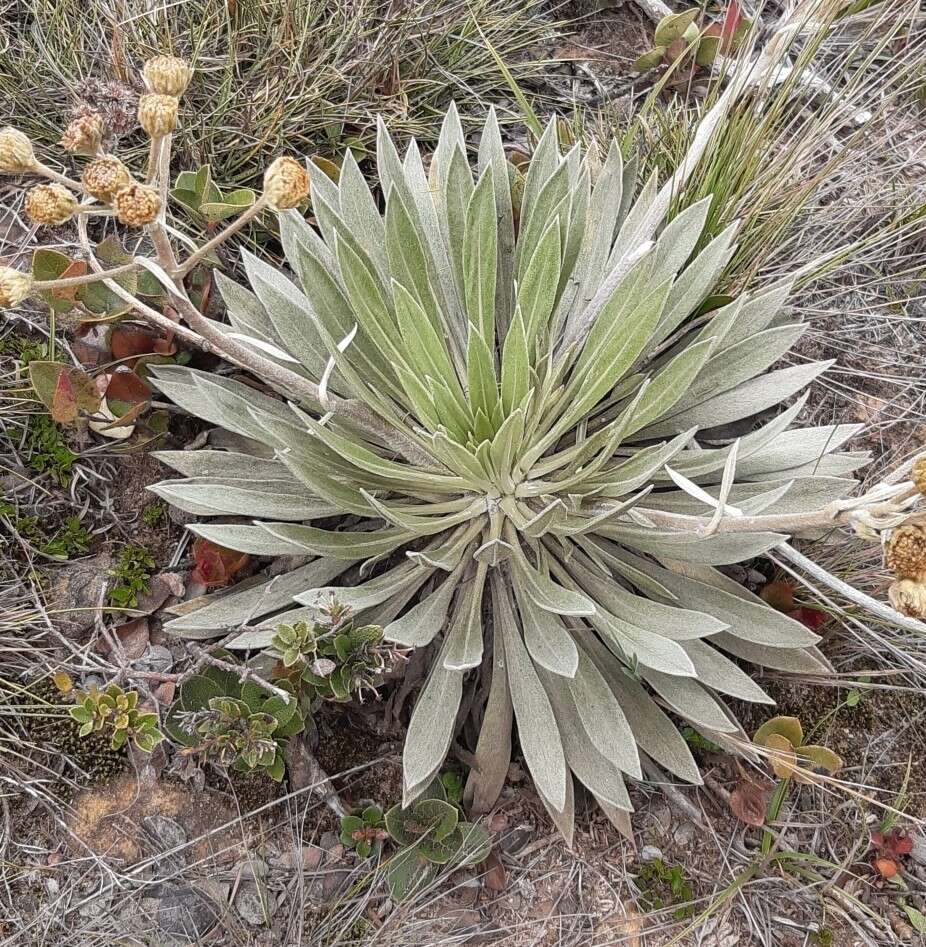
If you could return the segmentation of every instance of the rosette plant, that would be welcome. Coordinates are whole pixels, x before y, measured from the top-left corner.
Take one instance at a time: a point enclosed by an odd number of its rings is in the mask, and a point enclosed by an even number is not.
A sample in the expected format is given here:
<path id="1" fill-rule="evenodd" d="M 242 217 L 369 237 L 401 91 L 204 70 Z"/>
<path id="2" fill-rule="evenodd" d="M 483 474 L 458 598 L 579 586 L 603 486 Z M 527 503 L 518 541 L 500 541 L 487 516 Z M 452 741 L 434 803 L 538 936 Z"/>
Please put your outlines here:
<path id="1" fill-rule="evenodd" d="M 507 159 L 494 113 L 484 124 L 473 169 L 456 109 L 451 108 L 428 166 L 414 141 L 402 157 L 383 126 L 377 139 L 378 192 L 372 191 L 349 152 L 337 180 L 310 166 L 312 223 L 295 209 L 278 217 L 288 271 L 243 252 L 249 288 L 216 274 L 230 324 L 207 323 L 211 339 L 265 381 L 264 390 L 221 375 L 171 365 L 155 369 L 156 383 L 176 404 L 226 431 L 211 449 L 157 454 L 183 477 L 152 487 L 162 498 L 202 518 L 192 532 L 220 545 L 256 556 L 313 556 L 295 571 L 218 598 L 167 624 L 173 633 L 204 638 L 243 628 L 228 647 L 247 650 L 269 646 L 281 624 L 312 623 L 332 596 L 400 646 L 427 650 L 429 671 L 411 714 L 404 753 L 404 805 L 426 791 L 467 718 L 480 728 L 465 798 L 474 811 L 484 811 L 500 793 L 511 757 L 513 723 L 537 790 L 562 832 L 571 835 L 575 776 L 623 828 L 631 805 L 624 778 L 640 779 L 647 758 L 693 784 L 701 779 L 676 718 L 729 747 L 748 746 L 726 698 L 772 703 L 748 672 L 749 665 L 820 674 L 829 668 L 810 629 L 769 607 L 720 569 L 787 545 L 788 537 L 847 523 L 866 500 L 843 501 L 864 455 L 838 452 L 854 426 L 793 427 L 805 400 L 794 397 L 828 366 L 824 363 L 780 363 L 804 329 L 785 308 L 792 283 L 783 280 L 710 309 L 719 277 L 735 250 L 735 231 L 726 229 L 696 253 L 709 205 L 701 200 L 669 218 L 670 206 L 729 104 L 732 89 L 703 119 L 690 151 L 671 180 L 635 186 L 634 167 L 614 144 L 602 163 L 576 147 L 562 156 L 553 123 L 540 138 L 523 179 Z"/>

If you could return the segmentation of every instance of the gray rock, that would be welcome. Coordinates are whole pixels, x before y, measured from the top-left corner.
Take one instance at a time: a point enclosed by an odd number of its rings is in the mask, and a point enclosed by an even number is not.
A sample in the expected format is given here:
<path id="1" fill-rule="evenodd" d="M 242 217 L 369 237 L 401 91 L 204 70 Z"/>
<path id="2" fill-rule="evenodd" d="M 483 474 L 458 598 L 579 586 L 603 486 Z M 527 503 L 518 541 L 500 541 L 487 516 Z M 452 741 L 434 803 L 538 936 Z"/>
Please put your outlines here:
<path id="1" fill-rule="evenodd" d="M 191 885 L 178 883 L 165 885 L 161 893 L 157 914 L 157 924 L 161 933 L 170 939 L 170 945 L 179 945 L 195 944 L 216 927 L 221 917 L 221 908 L 202 891 Z"/>
<path id="2" fill-rule="evenodd" d="M 252 881 L 241 882 L 234 900 L 234 906 L 238 913 L 245 922 L 252 926 L 263 926 L 268 922 L 272 912 L 272 906 L 266 894 L 266 889 Z"/>
<path id="3" fill-rule="evenodd" d="M 55 626 L 66 637 L 81 641 L 94 626 L 97 608 L 106 603 L 104 589 L 111 580 L 109 573 L 113 566 L 113 560 L 107 552 L 92 557 L 63 565 L 54 571 L 49 599 L 53 607 Z"/>
<path id="4" fill-rule="evenodd" d="M 158 814 L 144 816 L 142 823 L 154 842 L 158 851 L 165 852 L 180 848 L 187 843 L 187 833 L 181 825 L 172 819 Z"/>

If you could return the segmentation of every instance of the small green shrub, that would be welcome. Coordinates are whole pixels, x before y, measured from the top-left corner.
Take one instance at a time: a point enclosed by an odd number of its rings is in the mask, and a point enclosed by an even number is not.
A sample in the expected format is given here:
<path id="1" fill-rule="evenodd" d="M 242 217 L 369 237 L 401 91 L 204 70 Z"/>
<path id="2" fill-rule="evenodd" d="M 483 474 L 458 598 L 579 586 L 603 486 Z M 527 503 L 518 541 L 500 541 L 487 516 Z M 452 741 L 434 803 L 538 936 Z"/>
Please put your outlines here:
<path id="1" fill-rule="evenodd" d="M 428 884 L 435 876 L 442 865 L 460 867 L 484 861 L 491 849 L 491 840 L 485 829 L 478 824 L 461 821 L 458 808 L 447 800 L 442 780 L 437 779 L 408 808 L 397 805 L 388 810 L 385 817 L 385 825 L 389 835 L 399 848 L 386 865 L 386 882 L 392 898 L 397 901 L 403 900 Z"/>
<path id="2" fill-rule="evenodd" d="M 165 738 L 157 729 L 157 713 L 140 712 L 138 705 L 139 694 L 134 691 L 124 691 L 119 685 L 111 684 L 101 691 L 93 686 L 89 691 L 76 694 L 76 705 L 70 709 L 70 715 L 80 725 L 79 736 L 86 737 L 93 733 L 105 732 L 109 735 L 111 749 L 118 750 L 130 740 L 141 750 L 149 753 Z"/>
<path id="3" fill-rule="evenodd" d="M 295 673 L 299 676 L 300 690 L 308 689 L 315 696 L 325 699 L 344 701 L 356 696 L 362 700 L 365 692 L 374 690 L 384 671 L 395 662 L 395 647 L 383 644 L 383 629 L 375 625 L 353 626 L 350 611 L 334 605 L 322 611 L 321 617 L 311 626 L 305 621 L 279 625 L 271 642 L 272 649 L 279 653 L 285 671 L 283 676 L 292 681 Z"/>
<path id="4" fill-rule="evenodd" d="M 183 755 L 196 755 L 204 761 L 246 772 L 264 772 L 276 781 L 281 781 L 285 770 L 283 750 L 287 740 L 304 729 L 305 710 L 295 695 L 285 698 L 269 691 L 252 681 L 242 682 L 239 675 L 222 668 L 210 666 L 184 683 L 165 720 L 165 728 L 170 736 L 184 747 Z"/>
<path id="5" fill-rule="evenodd" d="M 348 849 L 354 850 L 361 859 L 380 854 L 383 842 L 388 836 L 382 810 L 374 805 L 364 807 L 360 815 L 347 814 L 341 818 L 341 828 L 340 841 Z"/>
<path id="6" fill-rule="evenodd" d="M 48 414 L 34 414 L 29 417 L 25 444 L 27 462 L 30 468 L 40 473 L 48 473 L 59 486 L 67 487 L 70 482 L 72 467 L 77 458 L 67 445 L 61 433 Z"/>
<path id="7" fill-rule="evenodd" d="M 109 602 L 112 606 L 125 608 L 137 606 L 138 596 L 149 593 L 149 582 L 155 566 L 155 560 L 148 550 L 141 546 L 129 545 L 122 549 L 117 565 L 109 572 L 114 580 L 108 592 Z"/>
<path id="8" fill-rule="evenodd" d="M 672 905 L 681 905 L 673 911 L 673 917 L 678 921 L 694 914 L 694 906 L 690 903 L 694 897 L 691 885 L 685 878 L 681 866 L 666 866 L 662 860 L 657 858 L 644 864 L 637 875 L 637 883 L 641 890 L 640 896 L 641 906 L 648 911 L 656 911 Z"/>

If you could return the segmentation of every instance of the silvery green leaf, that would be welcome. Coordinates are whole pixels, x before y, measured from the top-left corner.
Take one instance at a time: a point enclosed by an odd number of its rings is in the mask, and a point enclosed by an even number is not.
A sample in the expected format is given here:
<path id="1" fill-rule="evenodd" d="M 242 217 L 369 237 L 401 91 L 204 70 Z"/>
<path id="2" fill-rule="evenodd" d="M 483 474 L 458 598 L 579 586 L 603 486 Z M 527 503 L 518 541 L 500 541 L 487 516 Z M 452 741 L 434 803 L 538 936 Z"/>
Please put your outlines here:
<path id="1" fill-rule="evenodd" d="M 770 704 L 775 703 L 744 671 L 714 648 L 706 641 L 688 641 L 682 645 L 697 670 L 697 679 L 707 686 L 724 693 L 747 701 Z"/>
<path id="2" fill-rule="evenodd" d="M 713 197 L 709 195 L 686 208 L 665 226 L 656 242 L 653 278 L 658 282 L 675 275 L 682 269 L 701 237 Z"/>
<path id="3" fill-rule="evenodd" d="M 550 674 L 541 672 L 541 678 L 552 702 L 558 726 L 563 735 L 563 745 L 569 767 L 584 785 L 613 805 L 630 811 L 632 807 L 619 768 L 613 760 L 601 753 L 591 739 L 582 719 L 574 697 L 565 681 Z M 628 728 L 630 746 L 634 746 L 634 739 Z"/>
<path id="4" fill-rule="evenodd" d="M 255 585 L 211 594 L 201 599 L 195 611 L 184 611 L 191 603 L 170 607 L 167 612 L 179 615 L 163 624 L 166 631 L 195 639 L 218 636 L 235 627 L 258 620 L 266 615 L 284 608 L 292 603 L 294 595 L 310 587 L 329 582 L 353 563 L 348 561 L 327 559 L 317 559 L 307 565 Z"/>
<path id="5" fill-rule="evenodd" d="M 537 570 L 527 561 L 516 535 L 512 532 L 506 537 L 512 546 L 512 555 L 516 577 L 523 583 L 527 595 L 541 609 L 555 614 L 569 616 L 586 616 L 595 614 L 595 605 L 589 598 L 574 590 L 565 588 Z"/>
<path id="6" fill-rule="evenodd" d="M 285 339 L 287 349 L 298 358 L 314 378 L 320 378 L 328 358 L 326 347 L 318 331 L 317 316 L 306 296 L 276 269 L 245 250 L 242 254 L 242 259 L 252 287 L 272 320 L 275 332 L 281 339 Z M 336 383 L 332 389 L 338 393 L 342 388 Z"/>
<path id="7" fill-rule="evenodd" d="M 264 556 L 303 555 L 306 551 L 304 547 L 274 535 L 264 528 L 262 524 L 252 525 L 226 524 L 195 524 L 188 526 L 192 532 L 220 546 L 254 555 Z"/>
<path id="8" fill-rule="evenodd" d="M 311 496 L 301 484 L 292 480 L 240 480 L 192 477 L 182 481 L 163 481 L 146 488 L 181 509 L 202 516 L 229 514 L 287 520 L 303 520 L 338 514 L 338 507 Z"/>
<path id="9" fill-rule="evenodd" d="M 387 600 L 409 584 L 421 585 L 430 574 L 431 570 L 422 567 L 411 561 L 407 560 L 375 578 L 354 586 L 319 586 L 302 591 L 294 596 L 295 601 L 304 606 L 321 609 L 330 601 L 335 600 L 358 611 L 370 608 Z"/>
<path id="10" fill-rule="evenodd" d="M 794 278 L 789 277 L 762 291 L 749 296 L 745 301 L 734 322 L 724 340 L 725 346 L 733 345 L 766 328 L 780 311 L 793 290 Z"/>
<path id="11" fill-rule="evenodd" d="M 790 349 L 807 328 L 802 324 L 790 324 L 765 330 L 713 355 L 676 407 L 677 411 L 686 410 L 761 374 Z"/>
<path id="12" fill-rule="evenodd" d="M 410 538 L 410 534 L 400 529 L 390 528 L 367 532 L 331 531 L 298 524 L 280 524 L 260 523 L 261 528 L 271 537 L 282 542 L 298 552 L 344 559 L 357 559 L 378 556 L 392 551 Z"/>
<path id="13" fill-rule="evenodd" d="M 496 628 L 503 636 L 510 690 L 522 751 L 539 793 L 560 813 L 565 809 L 567 802 L 567 784 L 569 780 L 565 756 L 551 705 L 520 635 L 508 595 L 499 595 L 496 604 Z"/>
<path id="14" fill-rule="evenodd" d="M 430 676 L 415 705 L 409 724 L 403 754 L 404 785 L 403 804 L 408 806 L 416 796 L 413 790 L 423 791 L 433 774 L 442 764 L 453 738 L 454 726 L 462 694 L 462 672 L 449 670 L 443 666 L 443 661 L 439 659 L 433 664 Z"/>
<path id="15" fill-rule="evenodd" d="M 507 331 L 511 318 L 513 298 L 513 264 L 515 252 L 515 238 L 511 192 L 508 177 L 508 164 L 494 107 L 490 107 L 479 145 L 479 167 L 481 173 L 492 167 L 495 196 L 495 212 L 497 223 L 497 266 L 495 311 L 497 323 L 501 336 Z"/>
<path id="16" fill-rule="evenodd" d="M 409 647 L 420 647 L 428 644 L 445 626 L 447 613 L 454 593 L 460 580 L 457 571 L 445 578 L 437 588 L 411 608 L 402 616 L 385 627 L 383 636 L 388 640 Z"/>
<path id="17" fill-rule="evenodd" d="M 712 640 L 715 645 L 735 656 L 757 665 L 791 673 L 816 675 L 831 673 L 832 667 L 815 648 L 779 648 L 764 646 L 726 632 L 716 635 Z"/>
<path id="18" fill-rule="evenodd" d="M 664 418 L 678 403 L 689 390 L 691 385 L 708 361 L 713 345 L 713 338 L 708 339 L 688 346 L 658 371 L 652 379 L 636 408 L 631 422 L 626 432 L 628 437 L 657 420 Z"/>
<path id="19" fill-rule="evenodd" d="M 220 270 L 215 270 L 216 285 L 225 303 L 227 316 L 232 327 L 243 333 L 277 345 L 282 347 L 283 342 L 276 332 L 268 313 L 254 293 L 224 275 Z"/>
<path id="20" fill-rule="evenodd" d="M 284 465 L 275 460 L 256 457 L 251 455 L 233 451 L 200 449 L 198 450 L 167 450 L 150 452 L 153 458 L 171 467 L 179 473 L 187 477 L 210 477 L 214 478 L 276 480 L 290 479 L 295 482 Z"/>
<path id="21" fill-rule="evenodd" d="M 463 269 L 466 313 L 470 324 L 476 326 L 484 342 L 494 344 L 495 336 L 495 312 L 497 265 L 497 232 L 494 183 L 491 166 L 483 173 L 470 198 L 465 219 L 463 247 Z"/>
<path id="22" fill-rule="evenodd" d="M 654 342 L 666 339 L 704 299 L 733 255 L 735 248 L 733 244 L 736 229 L 735 225 L 730 225 L 709 243 L 682 272 L 674 283 L 666 301 L 662 318 L 654 335 Z"/>
<path id="23" fill-rule="evenodd" d="M 580 650 L 578 667 L 575 677 L 564 679 L 576 708 L 579 719 L 592 744 L 604 758 L 613 762 L 620 770 L 637 779 L 642 779 L 639 759 L 633 734 L 619 703 L 603 675 L 587 654 Z M 675 679 L 684 682 L 684 678 Z"/>
<path id="24" fill-rule="evenodd" d="M 710 728 L 719 732 L 731 732 L 736 729 L 719 706 L 696 679 L 672 676 L 649 669 L 642 669 L 642 677 L 672 709 L 693 724 Z"/>
<path id="25" fill-rule="evenodd" d="M 487 418 L 493 417 L 498 402 L 499 394 L 492 352 L 477 327 L 470 323 L 467 353 L 468 400 L 474 414 L 481 409 Z"/>
<path id="26" fill-rule="evenodd" d="M 339 206 L 346 228 L 352 231 L 374 264 L 378 273 L 384 276 L 387 271 L 386 255 L 384 250 L 385 236 L 385 225 L 369 187 L 349 148 L 344 155 L 339 182 Z"/>
<path id="27" fill-rule="evenodd" d="M 547 331 L 555 300 L 560 271 L 561 251 L 559 218 L 553 218 L 543 232 L 518 284 L 517 305 L 523 319 L 525 335 L 530 360 L 534 344 L 538 337 Z"/>
<path id="28" fill-rule="evenodd" d="M 449 669 L 463 671 L 477 666 L 481 663 L 483 650 L 483 624 L 482 619 L 483 593 L 488 568 L 485 562 L 479 561 L 476 565 L 472 575 L 464 579 L 458 590 L 453 617 L 446 633 L 443 655 L 444 666 Z"/>
<path id="29" fill-rule="evenodd" d="M 675 775 L 691 783 L 701 784 L 702 778 L 688 746 L 675 725 L 656 705 L 652 698 L 640 684 L 622 670 L 604 648 L 591 641 L 589 647 L 593 658 L 614 691 L 630 726 L 637 744 L 649 756 Z"/>
<path id="30" fill-rule="evenodd" d="M 536 606 L 527 595 L 523 594 L 520 584 L 516 585 L 515 590 L 525 645 L 531 657 L 536 664 L 559 676 L 574 677 L 579 664 L 579 656 L 574 640 L 559 617 Z"/>
<path id="31" fill-rule="evenodd" d="M 610 650 L 628 666 L 635 662 L 668 674 L 680 676 L 695 676 L 694 665 L 680 644 L 668 638 L 651 632 L 610 614 L 599 607 L 597 614 L 588 619 Z"/>
<path id="32" fill-rule="evenodd" d="M 857 435 L 863 426 L 851 424 L 805 428 L 784 432 L 772 442 L 740 462 L 737 472 L 741 478 L 754 478 L 771 474 L 821 460 L 825 455 L 835 452 L 849 439 Z"/>
<path id="33" fill-rule="evenodd" d="M 640 557 L 633 557 L 633 563 L 640 569 L 655 578 L 673 592 L 682 606 L 695 609 L 709 609 L 711 614 L 728 625 L 727 633 L 731 636 L 772 648 L 799 648 L 815 644 L 820 638 L 799 622 L 773 609 L 756 596 L 715 570 L 708 570 L 698 566 L 698 576 L 712 576 L 711 584 L 689 575 L 662 568 Z M 669 555 L 669 550 L 663 550 L 663 555 Z"/>
<path id="34" fill-rule="evenodd" d="M 664 532 L 647 527 L 607 524 L 598 531 L 601 535 L 627 546 L 657 555 L 671 556 L 685 562 L 720 565 L 737 563 L 763 554 L 781 543 L 784 537 L 779 534 L 768 532 L 716 533 L 712 535 L 694 537 L 682 531 Z M 717 614 L 716 609 L 711 608 L 711 613 Z"/>
<path id="35" fill-rule="evenodd" d="M 576 557 L 569 565 L 569 570 L 583 589 L 598 603 L 613 615 L 652 633 L 678 641 L 685 641 L 707 637 L 727 629 L 728 625 L 713 615 L 706 612 L 667 605 L 645 598 L 625 589 L 619 582 L 597 576 Z"/>
<path id="36" fill-rule="evenodd" d="M 701 428 L 714 427 L 753 416 L 781 402 L 805 387 L 824 371 L 831 367 L 832 361 L 801 364 L 770 372 L 742 383 L 736 387 L 687 410 L 680 412 L 669 420 L 656 423 L 644 431 L 642 437 L 662 437 L 696 426 Z"/>

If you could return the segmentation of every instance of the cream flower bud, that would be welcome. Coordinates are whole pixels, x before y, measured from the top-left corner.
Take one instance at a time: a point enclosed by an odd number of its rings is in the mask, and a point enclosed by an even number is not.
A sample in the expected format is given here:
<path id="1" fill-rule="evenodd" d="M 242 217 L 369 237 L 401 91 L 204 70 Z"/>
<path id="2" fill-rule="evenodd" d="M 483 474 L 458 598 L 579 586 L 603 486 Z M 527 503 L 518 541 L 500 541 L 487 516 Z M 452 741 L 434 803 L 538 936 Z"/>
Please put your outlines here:
<path id="1" fill-rule="evenodd" d="M 170 96 L 179 97 L 184 93 L 192 77 L 193 69 L 182 59 L 167 55 L 161 55 L 148 60 L 143 67 L 142 73 L 147 86 L 152 92 Z"/>
<path id="2" fill-rule="evenodd" d="M 892 584 L 888 592 L 890 603 L 894 609 L 905 616 L 917 618 L 926 618 L 926 584 L 909 580 L 902 580 Z"/>
<path id="3" fill-rule="evenodd" d="M 910 477 L 915 487 L 921 494 L 926 495 L 926 454 L 921 454 L 912 465 Z"/>
<path id="4" fill-rule="evenodd" d="M 93 155 L 97 153 L 101 147 L 103 131 L 103 119 L 99 112 L 94 111 L 74 118 L 66 128 L 60 140 L 60 145 L 66 150 L 72 153 Z"/>
<path id="5" fill-rule="evenodd" d="M 138 120 L 143 129 L 153 138 L 160 138 L 171 133 L 176 127 L 179 101 L 175 96 L 158 93 L 148 93 L 140 96 L 138 108 Z"/>
<path id="6" fill-rule="evenodd" d="M 160 207 L 160 197 L 154 188 L 141 184 L 133 183 L 118 191 L 114 197 L 112 203 L 119 221 L 127 225 L 138 227 L 151 223 L 155 220 Z"/>
<path id="7" fill-rule="evenodd" d="M 891 531 L 890 535 L 885 547 L 885 564 L 901 579 L 926 580 L 926 528 L 915 524 L 905 524 Z"/>
<path id="8" fill-rule="evenodd" d="M 112 155 L 104 155 L 89 163 L 85 168 L 82 175 L 82 182 L 89 193 L 100 201 L 111 202 L 116 192 L 131 183 L 131 177 L 128 170 L 119 158 Z"/>
<path id="9" fill-rule="evenodd" d="M 11 308 L 17 306 L 30 295 L 32 287 L 32 277 L 10 267 L 0 266 L 0 308 Z"/>
<path id="10" fill-rule="evenodd" d="M 24 133 L 10 126 L 6 126 L 0 132 L 0 172 L 13 174 L 33 170 L 37 164 L 31 141 Z"/>
<path id="11" fill-rule="evenodd" d="M 58 226 L 68 221 L 73 215 L 77 209 L 78 205 L 76 198 L 67 188 L 57 183 L 35 186 L 27 193 L 25 201 L 25 212 L 29 219 L 36 223 L 49 226 Z"/>
<path id="12" fill-rule="evenodd" d="M 292 157 L 279 157 L 272 162 L 265 172 L 263 192 L 271 207 L 278 211 L 295 207 L 308 196 L 310 185 L 309 175 L 302 164 Z"/>

